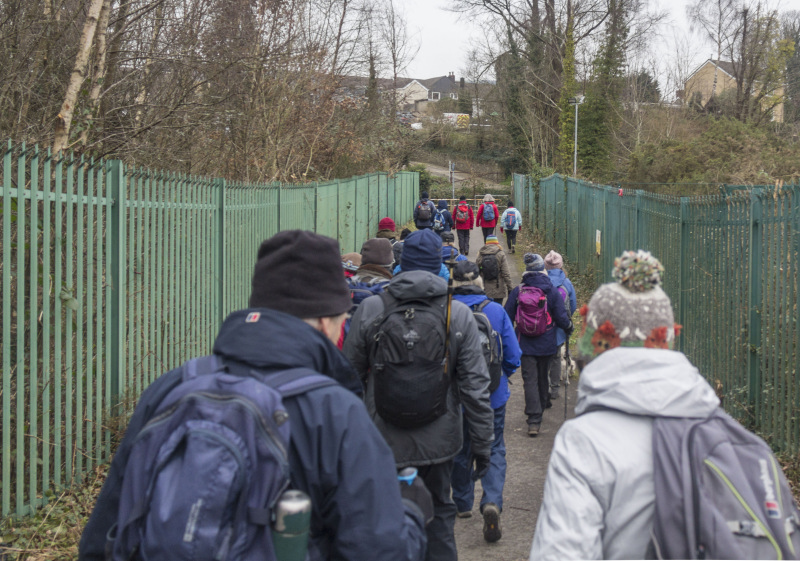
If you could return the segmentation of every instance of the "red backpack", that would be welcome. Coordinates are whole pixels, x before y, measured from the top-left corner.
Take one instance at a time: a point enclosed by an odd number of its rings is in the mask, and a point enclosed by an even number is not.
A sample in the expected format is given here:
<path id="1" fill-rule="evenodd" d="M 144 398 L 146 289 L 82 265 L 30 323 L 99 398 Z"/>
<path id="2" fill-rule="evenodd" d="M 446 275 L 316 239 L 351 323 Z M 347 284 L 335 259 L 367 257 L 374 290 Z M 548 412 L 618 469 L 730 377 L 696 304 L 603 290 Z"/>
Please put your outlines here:
<path id="1" fill-rule="evenodd" d="M 469 220 L 469 208 L 467 204 L 463 203 L 458 205 L 456 209 L 455 217 L 456 223 L 467 223 Z"/>

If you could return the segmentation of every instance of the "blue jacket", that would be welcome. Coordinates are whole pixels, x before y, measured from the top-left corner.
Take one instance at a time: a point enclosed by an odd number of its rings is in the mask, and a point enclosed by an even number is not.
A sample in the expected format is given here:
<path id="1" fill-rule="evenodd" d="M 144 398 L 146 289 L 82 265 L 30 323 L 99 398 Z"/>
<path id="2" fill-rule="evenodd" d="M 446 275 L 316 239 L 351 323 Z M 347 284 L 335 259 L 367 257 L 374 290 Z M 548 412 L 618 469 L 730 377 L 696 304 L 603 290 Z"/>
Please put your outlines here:
<path id="1" fill-rule="evenodd" d="M 444 219 L 444 229 L 439 232 L 448 232 L 452 230 L 455 226 L 453 217 L 451 213 L 448 209 L 448 204 L 446 200 L 439 200 L 437 207 L 438 210 L 442 210 L 442 214 Z M 434 214 L 434 221 L 435 219 L 435 212 Z"/>
<path id="2" fill-rule="evenodd" d="M 536 272 L 525 272 L 523 276 L 521 285 L 516 287 L 511 291 L 505 305 L 505 309 L 512 321 L 516 316 L 519 291 L 522 285 L 538 287 L 544 292 L 547 298 L 548 311 L 554 321 L 542 335 L 536 337 L 518 336 L 523 355 L 536 356 L 549 356 L 555 354 L 559 348 L 556 342 L 556 326 L 560 327 L 565 330 L 571 329 L 572 325 L 560 293 L 556 290 L 547 274 Z"/>
<path id="3" fill-rule="evenodd" d="M 549 277 L 553 285 L 557 289 L 562 285 L 567 291 L 569 302 L 569 308 L 568 313 L 571 319 L 577 308 L 577 300 L 575 290 L 571 282 L 566 276 L 563 270 L 559 269 L 554 269 L 547 271 Z M 566 340 L 566 334 L 562 328 L 558 327 L 556 329 L 556 341 L 559 346 L 563 344 Z"/>
<path id="4" fill-rule="evenodd" d="M 503 373 L 498 388 L 490 395 L 491 407 L 496 409 L 504 405 L 510 397 L 510 390 L 507 378 L 511 376 L 520 365 L 521 357 L 521 352 L 511 319 L 500 304 L 492 301 L 483 310 L 493 328 L 498 334 L 498 344 L 502 345 L 503 353 L 503 361 L 502 365 Z M 491 300 L 481 292 L 474 294 L 455 294 L 454 299 L 459 301 L 470 307 L 477 305 L 486 300 Z"/>
<path id="5" fill-rule="evenodd" d="M 457 248 L 447 245 L 442 245 L 442 259 L 443 263 L 451 259 L 452 256 L 455 255 L 455 261 L 458 262 L 467 260 L 467 257 L 461 254 L 460 253 Z"/>
<path id="6" fill-rule="evenodd" d="M 449 281 L 449 271 L 446 265 L 442 264 L 439 272 L 438 276 L 448 281 Z M 393 276 L 399 275 L 402 271 L 400 265 L 397 265 L 393 271 Z"/>
<path id="7" fill-rule="evenodd" d="M 401 498 L 393 454 L 370 418 L 360 397 L 361 384 L 354 369 L 339 350 L 321 333 L 299 319 L 273 310 L 259 309 L 262 318 L 254 324 L 244 322 L 249 310 L 241 310 L 229 315 L 221 329 L 212 351 L 223 359 L 232 373 L 246 375 L 254 368 L 266 374 L 297 367 L 307 367 L 338 380 L 339 384 L 315 389 L 283 401 L 292 423 L 289 456 L 291 488 L 305 491 L 312 499 L 309 559 L 316 561 L 330 559 L 344 560 L 383 559 L 410 561 L 425 558 L 426 536 L 421 514 L 417 506 Z M 113 462 L 93 512 L 83 532 L 79 559 L 103 560 L 107 532 L 116 521 L 122 481 L 132 442 L 162 400 L 180 382 L 181 370 L 177 369 L 158 377 L 142 394 Z"/>

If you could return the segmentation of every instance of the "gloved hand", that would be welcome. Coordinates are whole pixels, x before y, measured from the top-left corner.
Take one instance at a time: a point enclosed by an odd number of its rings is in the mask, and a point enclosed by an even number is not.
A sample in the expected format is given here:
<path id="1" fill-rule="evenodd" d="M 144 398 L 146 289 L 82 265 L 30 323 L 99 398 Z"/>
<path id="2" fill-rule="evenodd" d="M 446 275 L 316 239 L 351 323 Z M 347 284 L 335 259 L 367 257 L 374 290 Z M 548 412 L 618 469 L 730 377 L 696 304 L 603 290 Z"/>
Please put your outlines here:
<path id="1" fill-rule="evenodd" d="M 565 331 L 567 337 L 570 337 L 574 330 L 574 324 L 571 320 L 570 323 L 568 327 Z"/>
<path id="2" fill-rule="evenodd" d="M 500 233 L 503 234 L 504 232 L 503 228 L 501 226 L 500 231 Z"/>
<path id="3" fill-rule="evenodd" d="M 490 465 L 490 456 L 483 456 L 473 455 L 474 464 L 474 468 L 472 478 L 473 481 L 477 481 L 481 479 L 485 476 L 489 469 Z"/>
<path id="4" fill-rule="evenodd" d="M 413 502 L 419 507 L 423 514 L 424 521 L 427 526 L 434 518 L 434 510 L 432 498 L 421 477 L 417 476 L 410 485 L 404 481 L 400 481 L 401 496 Z"/>

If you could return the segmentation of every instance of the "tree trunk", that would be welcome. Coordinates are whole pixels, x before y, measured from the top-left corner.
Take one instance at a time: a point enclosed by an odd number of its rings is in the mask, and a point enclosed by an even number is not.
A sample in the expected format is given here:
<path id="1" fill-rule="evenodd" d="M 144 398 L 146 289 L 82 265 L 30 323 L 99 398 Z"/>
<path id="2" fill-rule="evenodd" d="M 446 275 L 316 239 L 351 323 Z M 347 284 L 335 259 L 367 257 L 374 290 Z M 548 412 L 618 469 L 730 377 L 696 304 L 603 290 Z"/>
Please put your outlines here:
<path id="1" fill-rule="evenodd" d="M 80 143 L 82 146 L 86 146 L 88 138 L 89 129 L 92 122 L 97 113 L 102 86 L 105 81 L 106 72 L 107 48 L 107 30 L 109 21 L 111 0 L 104 0 L 98 22 L 98 27 L 96 45 L 96 56 L 97 58 L 93 72 L 92 81 L 92 85 L 89 98 L 91 113 L 86 128 L 81 132 Z"/>
<path id="2" fill-rule="evenodd" d="M 65 149 L 67 146 L 73 113 L 80 89 L 86 77 L 86 70 L 97 27 L 98 20 L 104 0 L 91 0 L 85 23 L 84 24 L 75 63 L 61 108 L 56 120 L 54 141 L 52 151 L 56 154 Z"/>

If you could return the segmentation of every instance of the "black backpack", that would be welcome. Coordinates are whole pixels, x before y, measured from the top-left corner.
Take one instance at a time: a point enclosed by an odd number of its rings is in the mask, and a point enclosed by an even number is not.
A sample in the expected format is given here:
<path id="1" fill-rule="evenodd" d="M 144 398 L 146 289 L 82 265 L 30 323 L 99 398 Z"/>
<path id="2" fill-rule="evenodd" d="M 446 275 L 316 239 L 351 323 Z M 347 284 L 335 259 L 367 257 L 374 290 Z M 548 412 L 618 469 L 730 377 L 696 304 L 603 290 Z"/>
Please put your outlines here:
<path id="1" fill-rule="evenodd" d="M 417 220 L 421 222 L 426 222 L 430 221 L 432 213 L 431 212 L 430 204 L 427 200 L 426 202 L 420 201 L 417 207 L 418 211 Z"/>
<path id="2" fill-rule="evenodd" d="M 498 280 L 500 271 L 499 263 L 496 254 L 483 254 L 483 255 L 480 267 L 482 277 L 485 281 Z"/>
<path id="3" fill-rule="evenodd" d="M 397 427 L 409 429 L 424 426 L 444 415 L 447 410 L 447 399 L 452 377 L 445 370 L 447 361 L 446 350 L 446 320 L 445 297 L 431 301 L 419 300 L 400 301 L 385 292 L 380 295 L 384 304 L 384 311 L 371 332 L 368 340 L 373 341 L 370 360 L 374 374 L 374 396 L 377 413 L 387 422 Z"/>
<path id="4" fill-rule="evenodd" d="M 482 310 L 492 301 L 488 299 L 472 307 L 473 315 L 478 326 L 481 346 L 490 376 L 489 393 L 493 393 L 499 386 L 502 373 L 502 367 L 503 355 L 502 346 L 498 344 L 497 340 L 498 334 L 493 328 L 488 317 Z"/>

